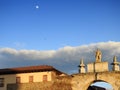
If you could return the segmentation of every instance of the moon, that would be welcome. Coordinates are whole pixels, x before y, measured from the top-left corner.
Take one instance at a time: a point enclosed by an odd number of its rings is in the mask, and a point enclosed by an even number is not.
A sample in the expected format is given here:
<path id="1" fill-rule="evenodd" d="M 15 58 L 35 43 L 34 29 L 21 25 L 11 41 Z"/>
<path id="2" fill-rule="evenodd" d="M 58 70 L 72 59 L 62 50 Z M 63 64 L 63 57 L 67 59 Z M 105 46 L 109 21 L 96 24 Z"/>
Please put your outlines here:
<path id="1" fill-rule="evenodd" d="M 39 9 L 39 6 L 37 5 L 34 7 L 37 9 Z"/>

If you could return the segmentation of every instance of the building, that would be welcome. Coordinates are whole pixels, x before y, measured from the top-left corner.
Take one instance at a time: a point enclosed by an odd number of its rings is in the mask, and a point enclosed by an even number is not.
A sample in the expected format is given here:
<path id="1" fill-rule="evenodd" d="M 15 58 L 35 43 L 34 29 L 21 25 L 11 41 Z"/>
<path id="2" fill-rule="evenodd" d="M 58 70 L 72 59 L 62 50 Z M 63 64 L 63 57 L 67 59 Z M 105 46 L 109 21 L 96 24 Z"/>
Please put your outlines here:
<path id="1" fill-rule="evenodd" d="M 51 66 L 46 65 L 43 65 L 39 66 L 32 66 L 24 67 L 12 68 L 0 69 L 0 90 L 7 90 L 7 85 L 10 84 L 18 84 L 25 83 L 40 82 L 45 82 L 52 81 L 58 76 L 65 75 L 64 73 L 58 70 Z"/>

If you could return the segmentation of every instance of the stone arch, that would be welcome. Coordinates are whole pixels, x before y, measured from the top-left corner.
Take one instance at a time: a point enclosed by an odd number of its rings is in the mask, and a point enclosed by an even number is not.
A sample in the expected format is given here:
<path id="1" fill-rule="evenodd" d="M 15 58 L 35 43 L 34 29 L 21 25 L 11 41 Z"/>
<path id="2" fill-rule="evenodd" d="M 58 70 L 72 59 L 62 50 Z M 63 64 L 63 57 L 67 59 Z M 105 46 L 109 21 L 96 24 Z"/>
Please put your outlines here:
<path id="1" fill-rule="evenodd" d="M 72 89 L 75 90 L 87 90 L 88 87 L 93 83 L 98 81 L 102 81 L 108 83 L 112 86 L 114 90 L 120 90 L 120 71 L 116 72 L 112 72 L 114 71 L 110 72 L 102 72 L 92 73 L 88 73 L 76 74 L 72 75 Z"/>
<path id="2" fill-rule="evenodd" d="M 114 85 L 113 87 L 112 83 L 108 82 L 105 80 L 94 80 L 88 83 L 90 84 L 87 85 L 85 90 L 87 90 L 90 85 L 97 82 L 104 82 L 110 84 L 113 88 L 114 90 Z"/>

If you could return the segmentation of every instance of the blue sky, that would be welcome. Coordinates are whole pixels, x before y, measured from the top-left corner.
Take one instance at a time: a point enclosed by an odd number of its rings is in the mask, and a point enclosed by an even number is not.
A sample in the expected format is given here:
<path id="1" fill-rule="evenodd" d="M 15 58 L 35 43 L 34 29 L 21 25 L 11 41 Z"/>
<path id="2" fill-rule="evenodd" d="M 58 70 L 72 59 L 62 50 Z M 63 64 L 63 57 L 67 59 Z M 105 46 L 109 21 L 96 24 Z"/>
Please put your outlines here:
<path id="1" fill-rule="evenodd" d="M 119 39 L 120 31 L 120 0 L 0 0 L 0 68 L 12 67 L 21 66 L 25 66 L 43 64 L 48 64 L 54 66 L 59 69 L 65 72 L 70 73 L 76 73 L 78 70 L 77 66 L 81 57 L 84 58 L 84 62 L 87 63 L 94 61 L 94 53 L 96 48 L 100 48 L 103 53 L 103 60 L 107 60 L 110 64 L 114 55 L 117 55 L 119 62 L 120 58 L 120 37 Z M 37 5 L 40 8 L 36 8 Z"/>
<path id="2" fill-rule="evenodd" d="M 67 45 L 72 46 L 79 46 L 79 45 L 92 43 L 112 40 L 113 41 L 119 41 L 120 25 L 120 1 L 118 0 L 65 0 L 0 0 L 0 13 L 1 11 L 0 18 L 0 47 L 9 47 L 19 49 L 27 49 L 46 50 L 57 49 L 61 47 L 63 47 Z M 38 7 L 40 8 L 35 8 L 36 5 L 40 6 Z"/>

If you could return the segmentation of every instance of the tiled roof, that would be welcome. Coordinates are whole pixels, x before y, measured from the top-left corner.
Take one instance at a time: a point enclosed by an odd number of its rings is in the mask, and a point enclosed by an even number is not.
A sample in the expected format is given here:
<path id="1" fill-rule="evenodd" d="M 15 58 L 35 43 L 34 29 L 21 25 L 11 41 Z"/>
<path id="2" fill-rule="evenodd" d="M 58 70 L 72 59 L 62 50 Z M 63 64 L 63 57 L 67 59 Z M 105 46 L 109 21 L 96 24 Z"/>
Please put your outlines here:
<path id="1" fill-rule="evenodd" d="M 36 72 L 50 71 L 54 71 L 58 73 L 56 74 L 62 74 L 62 72 L 58 70 L 51 66 L 45 65 L 40 65 L 38 66 L 32 66 L 22 67 L 12 68 L 0 69 L 0 75 L 7 74 L 12 74 L 23 73 Z"/>

